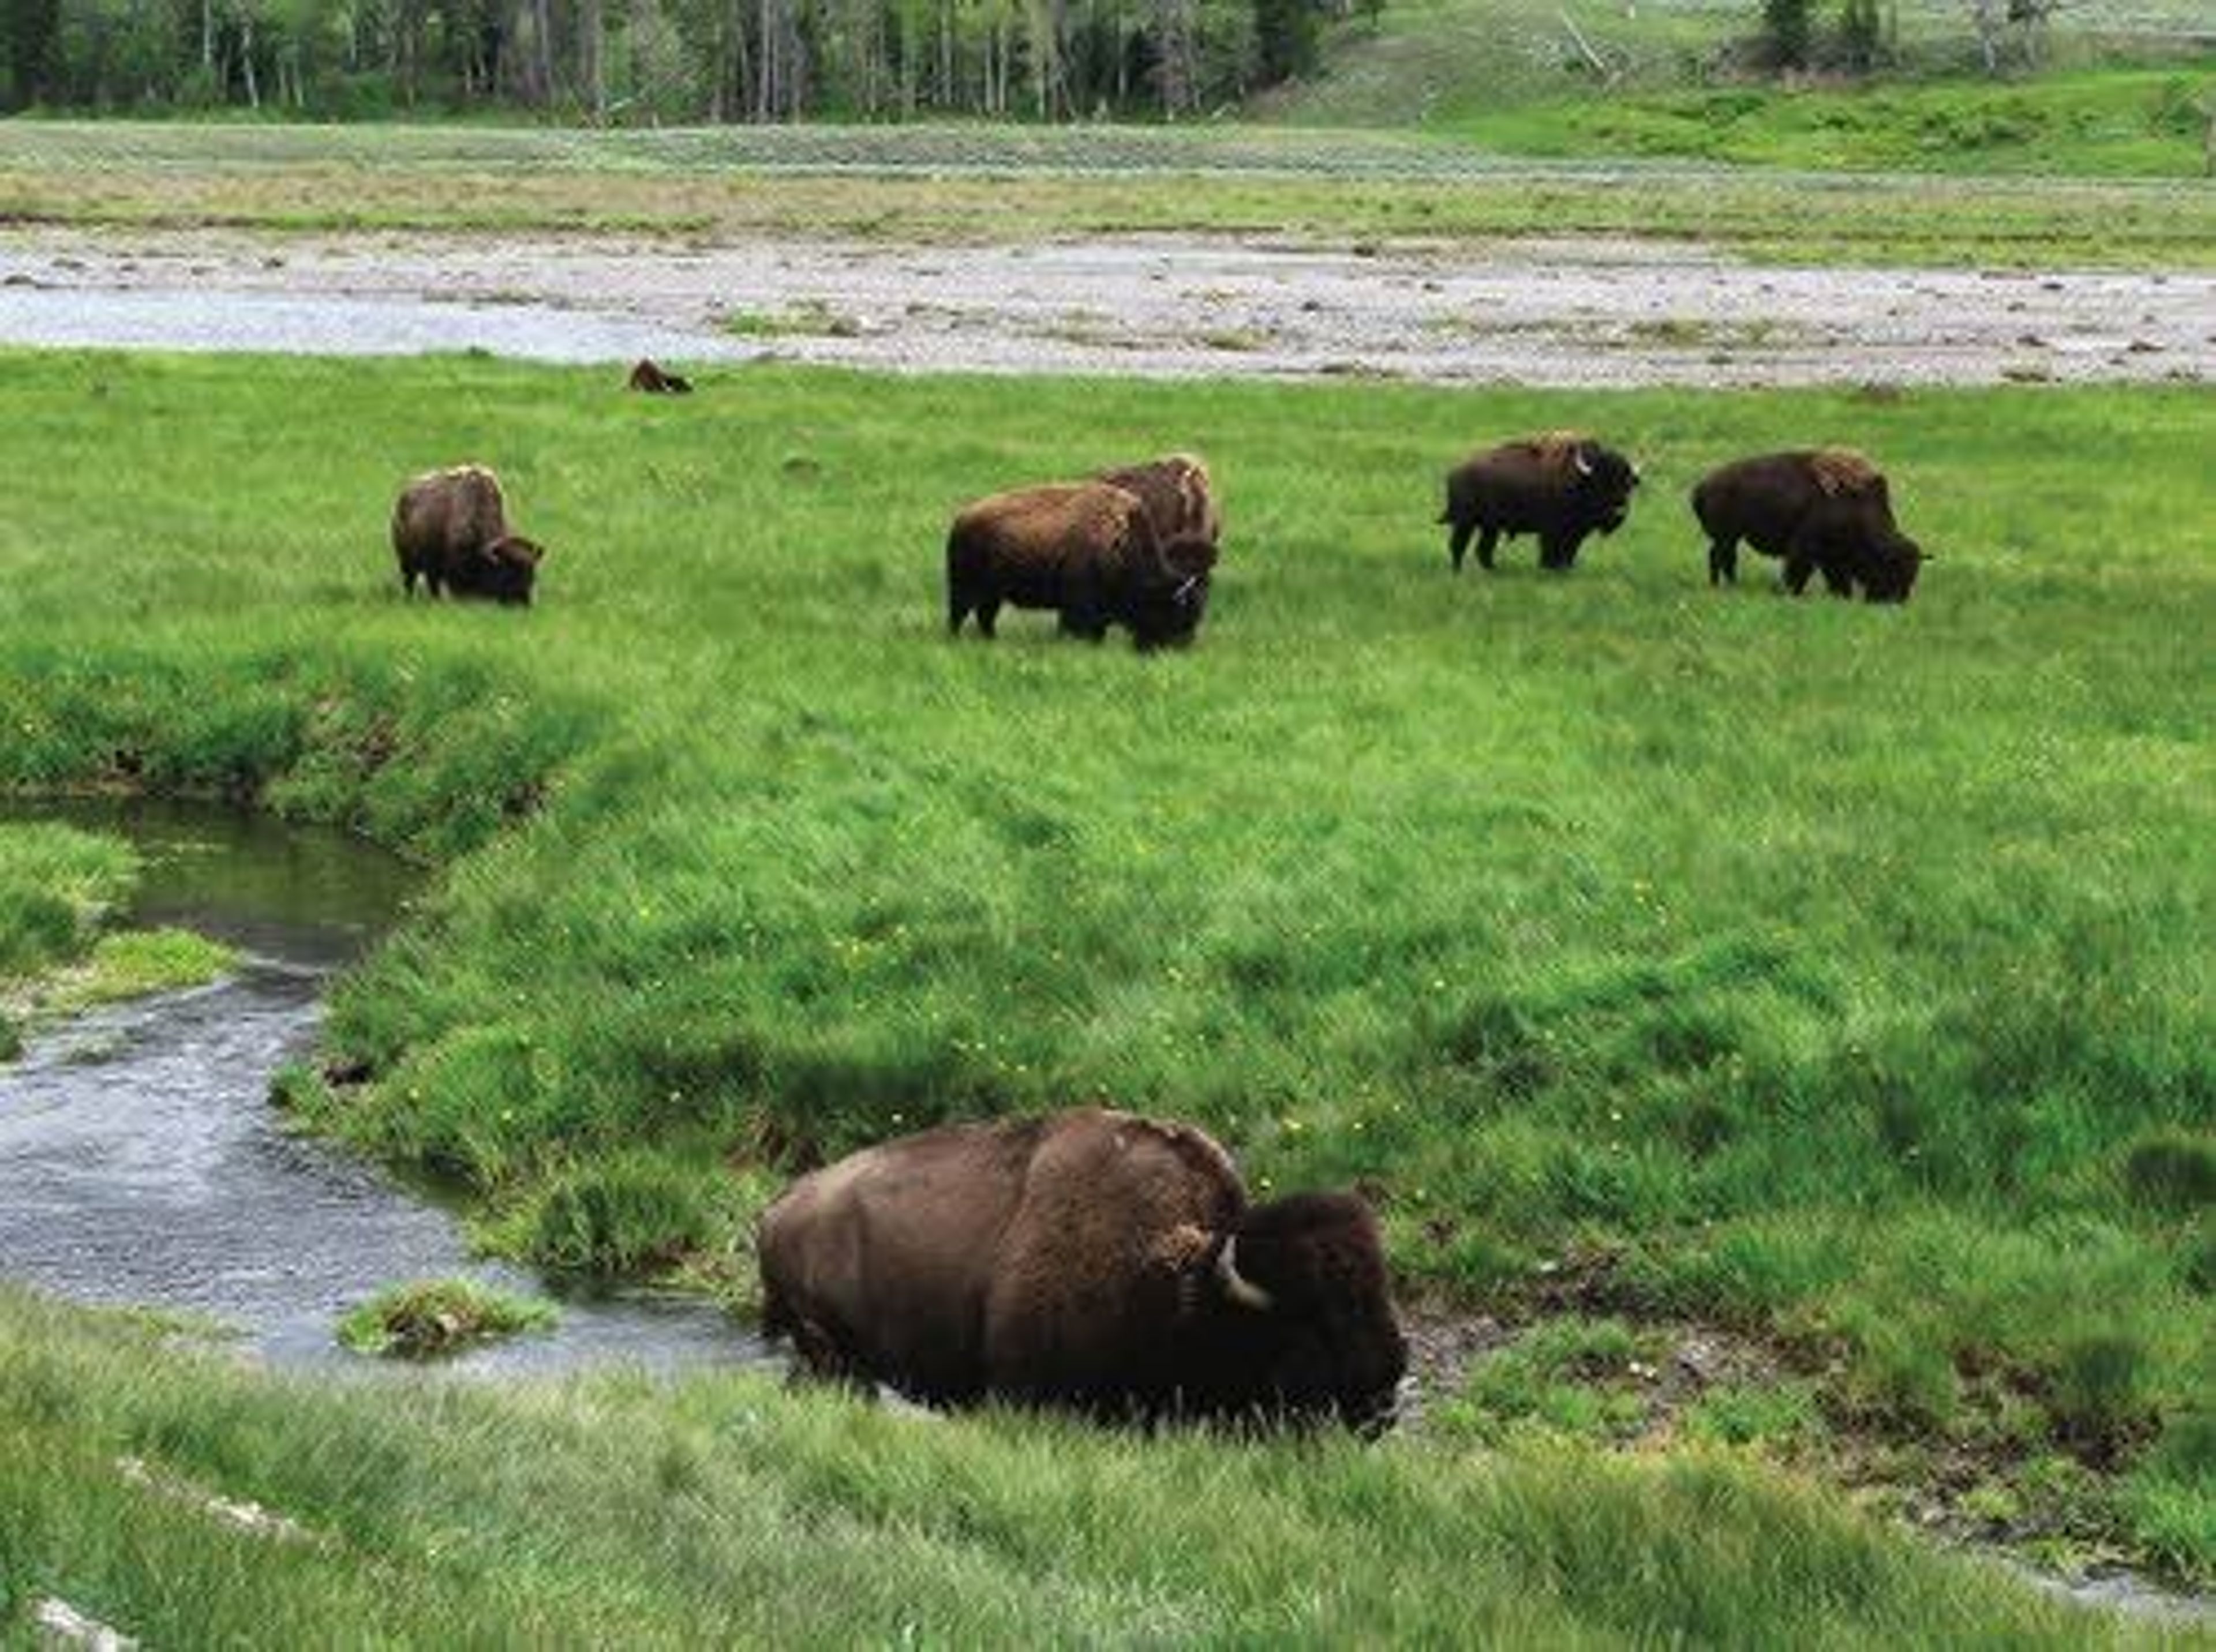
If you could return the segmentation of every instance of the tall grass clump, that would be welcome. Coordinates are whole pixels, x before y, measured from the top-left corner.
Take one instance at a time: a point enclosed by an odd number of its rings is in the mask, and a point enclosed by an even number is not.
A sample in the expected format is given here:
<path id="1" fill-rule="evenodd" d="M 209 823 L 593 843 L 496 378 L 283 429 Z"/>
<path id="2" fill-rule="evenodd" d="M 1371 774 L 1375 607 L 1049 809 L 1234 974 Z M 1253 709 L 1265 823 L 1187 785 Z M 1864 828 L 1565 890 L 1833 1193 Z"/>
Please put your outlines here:
<path id="1" fill-rule="evenodd" d="M 788 1394 L 764 1373 L 694 1378 L 671 1388 L 619 1375 L 514 1391 L 398 1374 L 374 1383 L 292 1384 L 162 1347 L 153 1333 L 0 1295 L 0 1624 L 21 1640 L 33 1601 L 55 1598 L 148 1645 L 518 1643 L 846 1645 L 886 1639 L 990 1646 L 1078 1641 L 1578 1644 L 1652 1637 L 1712 1643 L 1997 1639 L 2030 1646 L 2132 1639 L 2125 1629 L 2040 1594 L 1993 1565 L 1928 1551 L 1782 1476 L 1705 1455 L 1636 1463 L 1554 1449 L 1474 1459 L 1400 1442 L 1369 1449 L 1345 1440 L 1231 1441 L 1191 1431 L 1136 1436 L 1019 1416 L 919 1419 L 827 1394 Z M 212 1514 L 214 1500 L 258 1504 L 287 1535 L 249 1532 Z"/>

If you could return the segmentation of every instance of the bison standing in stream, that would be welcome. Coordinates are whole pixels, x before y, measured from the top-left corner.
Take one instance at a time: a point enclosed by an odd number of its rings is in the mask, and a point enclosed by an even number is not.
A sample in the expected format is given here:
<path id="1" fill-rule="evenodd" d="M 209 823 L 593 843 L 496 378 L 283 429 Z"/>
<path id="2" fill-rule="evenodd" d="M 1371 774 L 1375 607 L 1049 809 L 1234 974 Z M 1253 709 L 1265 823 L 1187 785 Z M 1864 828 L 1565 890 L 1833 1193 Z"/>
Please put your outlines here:
<path id="1" fill-rule="evenodd" d="M 412 597 L 420 577 L 434 598 L 450 589 L 457 597 L 481 597 L 505 604 L 528 605 L 544 550 L 534 542 L 508 531 L 501 484 L 490 469 L 468 464 L 428 473 L 412 479 L 400 494 L 392 513 L 391 531 L 406 595 Z"/>
<path id="2" fill-rule="evenodd" d="M 1159 537 L 1139 495 L 1099 481 L 1037 486 L 994 495 L 964 507 L 955 518 L 945 548 L 949 631 L 957 634 L 973 612 L 981 634 L 992 638 L 1000 605 L 1054 609 L 1065 633 L 1099 642 L 1112 623 L 1125 627 L 1142 648 L 1188 642 L 1197 629 L 1216 553 L 1212 542 L 1195 533 Z"/>
<path id="3" fill-rule="evenodd" d="M 887 1384 L 925 1403 L 963 1406 L 992 1398 L 1067 1407 L 1107 1419 L 1263 1417 L 1376 1429 L 1390 1421 L 1408 1355 L 1390 1299 L 1378 1223 L 1355 1195 L 1311 1192 L 1253 1207 L 1225 1150 L 1198 1129 L 1093 1108 L 1036 1120 L 953 1126 L 873 1146 L 800 1179 L 766 1210 L 757 1233 L 765 1331 L 791 1338 L 806 1370 L 833 1379 Z"/>
<path id="4" fill-rule="evenodd" d="M 1708 563 L 1711 585 L 1736 580 L 1738 543 L 1742 539 L 1760 553 L 1785 559 L 1784 583 L 1795 596 L 1803 593 L 1812 574 L 1820 570 L 1831 593 L 1847 597 L 1858 586 L 1868 602 L 1906 602 L 1925 558 L 1917 544 L 1899 531 L 1893 519 L 1886 477 L 1863 454 L 1843 447 L 1779 452 L 1741 459 L 1710 472 L 1691 494 L 1691 507 L 1709 539 Z"/>
<path id="5" fill-rule="evenodd" d="M 1539 537 L 1541 567 L 1555 572 L 1571 569 L 1584 541 L 1591 533 L 1612 534 L 1628 517 L 1631 496 L 1641 478 L 1628 458 L 1579 432 L 1555 432 L 1502 444 L 1472 456 L 1446 476 L 1446 506 L 1437 521 L 1450 525 L 1449 549 L 1453 571 L 1460 573 L 1471 537 L 1476 535 L 1478 563 L 1490 571 L 1499 538 L 1530 532 Z"/>

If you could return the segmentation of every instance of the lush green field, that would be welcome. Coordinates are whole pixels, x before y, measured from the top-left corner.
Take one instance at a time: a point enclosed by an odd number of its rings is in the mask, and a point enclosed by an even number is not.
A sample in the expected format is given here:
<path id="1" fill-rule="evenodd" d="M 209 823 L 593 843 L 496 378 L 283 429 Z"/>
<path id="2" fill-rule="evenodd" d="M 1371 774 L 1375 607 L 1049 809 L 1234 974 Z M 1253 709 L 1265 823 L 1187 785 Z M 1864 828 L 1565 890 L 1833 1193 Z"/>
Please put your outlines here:
<path id="1" fill-rule="evenodd" d="M 151 1351 L 147 1332 L 67 1317 L 0 1290 L 0 1645 L 35 1645 L 25 1621 L 36 1601 L 55 1598 L 152 1646 L 1196 1645 L 1770 1643 L 2154 1644 L 2154 1637 L 2059 1606 L 1985 1563 L 1926 1553 L 1794 1483 L 1720 1454 L 1637 1465 L 1540 1448 L 1471 1459 L 1400 1441 L 1369 1450 L 1341 1440 L 1252 1445 L 1124 1435 L 1006 1417 L 946 1422 L 781 1393 L 764 1377 L 695 1380 L 670 1393 L 625 1379 L 497 1394 L 465 1383 L 286 1384 Z M 243 1532 L 209 1508 L 209 1497 L 258 1502 L 290 1532 Z"/>
<path id="2" fill-rule="evenodd" d="M 1595 0 L 1541 9 L 1507 0 L 1392 0 L 1376 21 L 1350 21 L 1333 32 L 1320 74 L 1260 98 L 1252 114 L 1291 126 L 1409 129 L 1450 137 L 1487 150 L 1527 156 L 1696 157 L 1760 166 L 2072 175 L 2202 175 L 2210 163 L 2205 144 L 2216 96 L 2206 9 L 2186 3 L 2065 8 L 2033 71 L 2012 36 L 2005 76 L 1985 75 L 1962 4 L 1899 5 L 1899 57 L 1862 81 L 1830 73 L 1787 84 L 1758 71 L 1750 46 L 1757 6 L 1669 0 L 1630 9 Z M 1609 66 L 1605 79 L 1580 53 L 1561 20 L 1567 15 Z M 1819 55 L 1827 49 L 1837 9 L 1817 8 Z"/>
<path id="3" fill-rule="evenodd" d="M 1387 388 L 883 379 L 787 370 L 711 373 L 688 402 L 623 396 L 615 376 L 463 359 L 380 364 L 13 355 L 0 365 L 0 464 L 17 482 L 0 534 L 0 784 L 235 790 L 412 846 L 451 867 L 415 923 L 338 993 L 332 1037 L 373 1079 L 335 1092 L 304 1073 L 287 1090 L 333 1128 L 465 1181 L 506 1247 L 584 1268 L 670 1257 L 743 1293 L 747 1210 L 795 1164 L 937 1118 L 1104 1098 L 1201 1120 L 1235 1145 L 1264 1188 L 1361 1179 L 1382 1202 L 1411 1290 L 1515 1316 L 1563 1306 L 1640 1325 L 1690 1319 L 1758 1341 L 1816 1427 L 1720 1422 L 1828 1471 L 1974 1496 L 2003 1527 L 2207 1578 L 2216 1558 L 2210 1201 L 2216 1044 L 2208 971 L 2216 823 L 2214 406 L 2204 390 L 1572 395 Z M 1229 514 L 1226 568 L 1200 646 L 1169 658 L 1062 645 L 1019 617 L 996 647 L 942 636 L 939 546 L 951 507 L 978 493 L 1180 445 L 1211 457 Z M 1682 495 L 1702 468 L 1734 453 L 1816 439 L 1860 443 L 1888 464 L 1906 524 L 1939 556 L 1905 611 L 1778 598 L 1764 568 L 1715 593 Z M 1597 427 L 1640 458 L 1650 481 L 1629 527 L 1558 580 L 1513 550 L 1499 576 L 1450 579 L 1435 516 L 1440 470 L 1477 440 L 1571 421 Z M 471 456 L 500 467 L 521 526 L 551 546 L 539 608 L 524 614 L 401 602 L 383 521 L 405 474 Z M 1565 1365 L 1531 1357 L 1474 1388 L 1480 1434 L 1579 1417 L 1532 1398 Z"/>
<path id="4" fill-rule="evenodd" d="M 492 127 L 331 127 L 16 121 L 0 125 L 0 222 L 109 228 L 217 225 L 297 233 L 403 231 L 648 233 L 668 237 L 792 235 L 933 243 L 1025 242 L 1054 236 L 1166 231 L 1277 236 L 1333 243 L 1590 234 L 1686 241 L 1788 262 L 2201 268 L 2216 262 L 2216 192 L 2181 181 L 1824 175 L 1666 160 L 1508 161 L 1448 139 L 1388 132 L 1286 131 L 1246 125 L 1181 128 L 803 127 L 588 132 Z"/>
<path id="5" fill-rule="evenodd" d="M 2216 114 L 2216 71 L 2172 69 L 2108 71 L 1997 83 L 1980 79 L 1793 89 L 1757 84 L 1507 107 L 1475 100 L 1464 107 L 1440 107 L 1427 124 L 1486 148 L 1521 155 L 1560 157 L 1678 157 L 1759 166 L 2078 176 L 2203 176 L 2213 163 L 2207 137 Z"/>

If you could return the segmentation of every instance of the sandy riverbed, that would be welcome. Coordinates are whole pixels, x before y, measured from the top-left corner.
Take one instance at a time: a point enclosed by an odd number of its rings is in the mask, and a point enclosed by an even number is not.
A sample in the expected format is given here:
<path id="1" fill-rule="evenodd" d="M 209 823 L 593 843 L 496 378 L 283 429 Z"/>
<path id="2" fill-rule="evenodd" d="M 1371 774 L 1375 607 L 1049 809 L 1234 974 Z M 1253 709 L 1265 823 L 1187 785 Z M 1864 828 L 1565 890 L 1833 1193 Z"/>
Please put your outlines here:
<path id="1" fill-rule="evenodd" d="M 1677 245 L 1599 242 L 1333 249 L 1155 235 L 1013 247 L 928 248 L 775 240 L 707 246 L 653 239 L 356 235 L 295 237 L 230 231 L 0 230 L 0 342 L 375 355 L 474 347 L 539 360 L 613 361 L 645 354 L 694 363 L 764 356 L 889 370 L 1276 378 L 1372 375 L 1424 382 L 1570 386 L 2208 381 L 2216 378 L 2216 274 L 2032 273 L 1754 267 Z"/>

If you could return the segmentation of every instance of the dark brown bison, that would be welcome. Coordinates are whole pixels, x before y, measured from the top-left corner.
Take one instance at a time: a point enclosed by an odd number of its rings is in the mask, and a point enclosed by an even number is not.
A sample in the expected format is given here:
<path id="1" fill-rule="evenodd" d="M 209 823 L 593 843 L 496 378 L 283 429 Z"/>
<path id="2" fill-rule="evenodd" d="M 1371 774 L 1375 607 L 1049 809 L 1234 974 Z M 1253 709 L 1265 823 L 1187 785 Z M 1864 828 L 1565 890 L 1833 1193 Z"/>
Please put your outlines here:
<path id="1" fill-rule="evenodd" d="M 1591 533 L 1611 534 L 1625 521 L 1640 475 L 1628 458 L 1579 432 L 1556 432 L 1505 443 L 1474 454 L 1446 477 L 1446 504 L 1438 522 L 1450 525 L 1449 548 L 1453 570 L 1459 574 L 1470 538 L 1476 534 L 1479 565 L 1491 570 L 1498 540 L 1529 532 L 1539 537 L 1541 567 L 1563 572 L 1573 567 L 1582 543 Z"/>
<path id="2" fill-rule="evenodd" d="M 422 475 L 406 484 L 395 504 L 391 534 L 407 596 L 413 596 L 419 576 L 434 598 L 448 589 L 459 597 L 482 597 L 506 604 L 527 605 L 531 601 L 537 568 L 545 553 L 538 544 L 508 531 L 501 485 L 493 472 L 480 465 L 464 465 Z"/>
<path id="3" fill-rule="evenodd" d="M 1742 539 L 1760 553 L 1785 559 L 1784 583 L 1795 595 L 1803 592 L 1812 574 L 1819 570 L 1833 594 L 1849 596 L 1858 586 L 1869 602 L 1905 602 L 1917 580 L 1924 555 L 1894 524 L 1886 478 L 1867 458 L 1850 450 L 1836 448 L 1788 451 L 1751 458 L 1723 466 L 1701 480 L 1691 494 L 1692 508 L 1709 538 L 1708 565 L 1711 585 L 1736 580 L 1738 543 Z"/>
<path id="4" fill-rule="evenodd" d="M 690 394 L 693 388 L 690 381 L 682 376 L 668 372 L 649 359 L 643 359 L 635 365 L 629 376 L 627 385 L 630 390 L 645 394 L 670 395 Z"/>
<path id="5" fill-rule="evenodd" d="M 1123 488 L 1097 482 L 1037 486 L 994 495 L 965 507 L 955 518 L 945 548 L 949 628 L 955 634 L 973 612 L 981 633 L 991 638 L 1001 604 L 1057 610 L 1062 631 L 1099 642 L 1111 624 L 1123 625 L 1142 648 L 1186 642 L 1197 628 L 1216 550 L 1206 539 L 1187 534 L 1164 540 L 1156 536 L 1141 499 Z"/>
<path id="6" fill-rule="evenodd" d="M 757 1237 L 766 1332 L 789 1337 L 809 1373 L 841 1380 L 884 1383 L 926 1403 L 961 1406 L 990 1398 L 1069 1407 L 1104 1417 L 1269 1417 L 1374 1428 L 1390 1422 L 1407 1350 L 1390 1300 L 1378 1225 L 1368 1207 L 1351 1194 L 1304 1194 L 1253 1207 L 1224 1149 L 1197 1128 L 1086 1108 L 1037 1120 L 955 1126 L 874 1146 L 797 1181 L 763 1215 Z"/>

